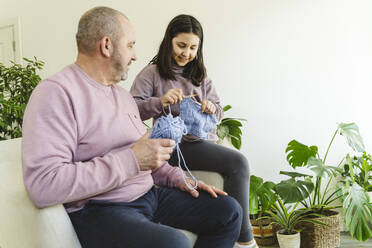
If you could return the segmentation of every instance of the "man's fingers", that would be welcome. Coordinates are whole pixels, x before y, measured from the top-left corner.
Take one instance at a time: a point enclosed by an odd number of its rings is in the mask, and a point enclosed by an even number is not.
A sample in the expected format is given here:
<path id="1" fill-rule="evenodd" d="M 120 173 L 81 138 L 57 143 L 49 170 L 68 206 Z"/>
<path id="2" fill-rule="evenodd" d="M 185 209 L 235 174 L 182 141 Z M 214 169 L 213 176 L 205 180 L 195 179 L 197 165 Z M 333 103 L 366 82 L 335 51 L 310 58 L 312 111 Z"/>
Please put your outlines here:
<path id="1" fill-rule="evenodd" d="M 159 144 L 164 147 L 174 147 L 175 145 L 175 141 L 171 139 L 158 139 Z"/>

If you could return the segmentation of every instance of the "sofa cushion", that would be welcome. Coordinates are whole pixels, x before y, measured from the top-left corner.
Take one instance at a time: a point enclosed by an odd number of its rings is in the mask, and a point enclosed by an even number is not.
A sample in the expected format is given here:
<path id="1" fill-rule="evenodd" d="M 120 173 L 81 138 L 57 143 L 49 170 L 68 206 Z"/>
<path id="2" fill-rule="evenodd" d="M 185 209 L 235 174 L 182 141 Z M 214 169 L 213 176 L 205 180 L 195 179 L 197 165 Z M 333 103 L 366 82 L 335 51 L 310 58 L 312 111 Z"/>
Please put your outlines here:
<path id="1" fill-rule="evenodd" d="M 23 248 L 27 247 L 30 248 L 76 248 L 81 247 L 67 214 L 63 206 L 59 205 L 43 209 L 37 209 L 29 199 L 24 186 L 23 180 L 21 158 L 21 139 L 15 139 L 0 142 L 0 199 L 2 199 L 0 206 L 0 247 Z"/>

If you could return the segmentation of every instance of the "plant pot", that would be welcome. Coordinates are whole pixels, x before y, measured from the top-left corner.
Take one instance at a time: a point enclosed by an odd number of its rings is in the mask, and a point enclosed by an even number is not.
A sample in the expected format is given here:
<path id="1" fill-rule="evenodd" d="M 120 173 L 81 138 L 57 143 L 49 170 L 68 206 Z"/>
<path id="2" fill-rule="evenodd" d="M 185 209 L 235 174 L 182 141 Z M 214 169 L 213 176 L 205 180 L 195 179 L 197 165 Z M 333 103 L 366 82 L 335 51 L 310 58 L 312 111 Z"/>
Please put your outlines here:
<path id="1" fill-rule="evenodd" d="M 276 234 L 277 236 L 280 248 L 300 248 L 301 239 L 300 237 L 300 233 L 290 234 L 282 234 L 278 231 Z"/>
<path id="2" fill-rule="evenodd" d="M 277 244 L 277 241 L 275 235 L 275 231 L 273 231 L 273 226 L 269 223 L 271 223 L 271 219 L 262 219 L 258 220 L 254 219 L 249 220 L 251 221 L 254 238 L 256 242 L 259 246 L 269 246 Z"/>
<path id="3" fill-rule="evenodd" d="M 302 223 L 295 227 L 301 230 L 301 248 L 334 248 L 340 246 L 340 213 L 335 211 L 328 210 L 323 213 L 324 217 L 313 218 L 326 224 L 327 226 L 312 224 L 314 223 Z"/>

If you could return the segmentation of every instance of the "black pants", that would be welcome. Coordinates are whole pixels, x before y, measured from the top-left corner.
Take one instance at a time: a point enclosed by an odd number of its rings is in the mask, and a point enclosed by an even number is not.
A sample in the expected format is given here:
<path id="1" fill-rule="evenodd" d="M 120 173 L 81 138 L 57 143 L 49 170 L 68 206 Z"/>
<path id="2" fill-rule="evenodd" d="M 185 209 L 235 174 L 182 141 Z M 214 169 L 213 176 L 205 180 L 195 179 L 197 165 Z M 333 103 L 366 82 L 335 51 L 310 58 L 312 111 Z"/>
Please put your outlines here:
<path id="1" fill-rule="evenodd" d="M 249 193 L 250 173 L 247 159 L 239 152 L 214 143 L 206 140 L 199 140 L 201 141 L 189 142 L 181 142 L 179 145 L 187 165 L 190 170 L 200 170 L 218 172 L 224 177 L 224 189 L 228 194 L 236 199 L 241 205 L 243 209 L 243 220 L 240 235 L 238 241 L 243 242 L 247 242 L 253 239 L 252 227 L 250 223 L 249 214 Z M 178 166 L 178 161 L 176 152 L 173 153 L 168 163 L 174 166 Z"/>
<path id="2" fill-rule="evenodd" d="M 242 210 L 238 202 L 230 196 L 221 196 L 214 198 L 202 191 L 196 199 L 188 193 L 177 189 L 161 188 L 152 188 L 149 192 L 135 201 L 127 202 L 90 201 L 83 209 L 69 214 L 70 218 L 83 248 L 145 248 L 149 247 L 158 248 L 191 248 L 190 242 L 184 234 L 175 228 L 186 229 L 199 235 L 194 248 L 232 248 L 238 237 L 242 219 Z"/>

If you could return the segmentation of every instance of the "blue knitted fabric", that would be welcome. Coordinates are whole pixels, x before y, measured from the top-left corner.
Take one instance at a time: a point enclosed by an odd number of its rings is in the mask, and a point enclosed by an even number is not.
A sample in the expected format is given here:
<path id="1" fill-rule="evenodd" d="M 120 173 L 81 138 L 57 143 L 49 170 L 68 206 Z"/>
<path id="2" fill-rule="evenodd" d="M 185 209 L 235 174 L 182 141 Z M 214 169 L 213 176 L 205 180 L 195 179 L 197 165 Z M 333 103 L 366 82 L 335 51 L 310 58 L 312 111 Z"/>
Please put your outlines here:
<path id="1" fill-rule="evenodd" d="M 208 139 L 209 134 L 215 127 L 217 123 L 217 120 L 215 115 L 208 114 L 201 111 L 201 106 L 190 98 L 184 98 L 180 105 L 180 116 L 186 126 L 188 134 L 192 134 L 202 139 Z"/>
<path id="2" fill-rule="evenodd" d="M 170 105 L 169 107 L 169 113 L 167 116 L 163 116 L 157 119 L 150 135 L 150 138 L 162 138 L 173 139 L 176 143 L 175 147 L 177 151 L 178 162 L 178 166 L 180 170 L 181 174 L 186 185 L 190 189 L 196 189 L 198 184 L 197 180 L 192 174 L 188 168 L 179 147 L 179 143 L 180 143 L 183 135 L 187 134 L 187 130 L 183 120 L 179 117 L 173 117 L 170 110 Z M 186 170 L 194 182 L 194 186 L 190 185 L 186 180 L 181 164 L 181 158 L 183 163 Z"/>

